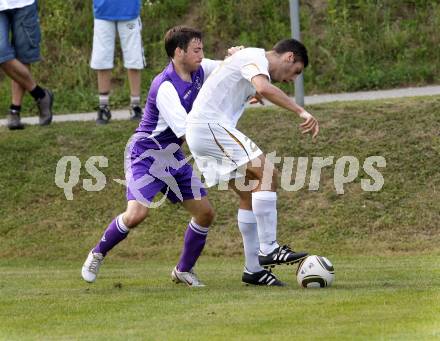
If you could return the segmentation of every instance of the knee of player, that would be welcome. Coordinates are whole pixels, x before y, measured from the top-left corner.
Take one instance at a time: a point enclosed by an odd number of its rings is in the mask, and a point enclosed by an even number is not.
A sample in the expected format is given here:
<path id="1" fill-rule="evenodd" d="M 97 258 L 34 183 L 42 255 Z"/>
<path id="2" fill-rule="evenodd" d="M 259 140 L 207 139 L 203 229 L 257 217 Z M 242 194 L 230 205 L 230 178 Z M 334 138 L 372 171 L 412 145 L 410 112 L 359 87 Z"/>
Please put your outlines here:
<path id="1" fill-rule="evenodd" d="M 201 225 L 205 227 L 209 227 L 213 222 L 215 217 L 215 213 L 214 209 L 210 206 L 208 206 L 199 212 L 199 213 L 196 218 L 196 221 Z"/>
<path id="2" fill-rule="evenodd" d="M 248 180 L 257 180 L 261 181 L 263 177 L 263 169 L 257 168 L 250 168 L 252 169 L 247 169 L 246 174 L 247 181 Z"/>
<path id="3" fill-rule="evenodd" d="M 207 223 L 207 226 L 211 225 L 215 218 L 215 212 L 213 208 L 212 207 L 208 207 L 203 214 L 204 219 Z"/>
<path id="4" fill-rule="evenodd" d="M 145 219 L 148 215 L 148 211 L 146 210 L 134 210 L 136 211 L 131 210 L 124 213 L 123 220 L 126 226 L 131 229 L 135 227 L 145 220 Z"/>

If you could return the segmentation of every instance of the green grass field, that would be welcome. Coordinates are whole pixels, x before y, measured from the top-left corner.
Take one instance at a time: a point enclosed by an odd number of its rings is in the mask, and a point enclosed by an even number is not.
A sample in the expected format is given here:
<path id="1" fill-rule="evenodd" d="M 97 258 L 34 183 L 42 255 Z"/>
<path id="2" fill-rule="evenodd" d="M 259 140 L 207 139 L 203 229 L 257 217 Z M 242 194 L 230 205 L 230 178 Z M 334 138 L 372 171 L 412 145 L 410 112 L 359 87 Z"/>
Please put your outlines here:
<path id="1" fill-rule="evenodd" d="M 331 257 L 336 267 L 336 279 L 334 287 L 323 289 L 300 289 L 295 281 L 294 266 L 280 268 L 277 272 L 290 286 L 286 288 L 248 287 L 240 284 L 241 263 L 236 259 L 202 258 L 197 271 L 205 280 L 208 287 L 195 289 L 172 283 L 168 277 L 174 261 L 115 261 L 109 256 L 101 271 L 101 277 L 93 286 L 80 280 L 80 263 L 58 261 L 25 263 L 18 261 L 0 263 L 1 280 L 0 315 L 1 320 L 0 335 L 1 340 L 162 340 L 277 340 L 281 338 L 307 340 L 325 339 L 330 340 L 433 340 L 440 337 L 440 266 L 438 257 L 430 256 L 412 256 L 374 257 L 363 256 L 347 257 L 335 255 Z"/>
<path id="2" fill-rule="evenodd" d="M 56 124 L 46 127 L 28 127 L 23 131 L 12 132 L 0 127 L 0 213 L 0 340 L 157 339 L 269 339 L 332 339 L 427 340 L 440 338 L 440 232 L 440 97 L 368 102 L 329 104 L 309 107 L 321 123 L 321 135 L 315 144 L 299 134 L 296 124 L 300 122 L 285 111 L 271 108 L 249 110 L 240 122 L 239 128 L 254 140 L 266 152 L 276 151 L 279 156 L 356 156 L 361 162 L 370 155 L 382 155 L 387 161 L 387 167 L 380 170 L 386 181 L 381 191 L 365 193 L 361 189 L 360 181 L 367 176 L 362 170 L 352 183 L 345 185 L 345 195 L 336 194 L 333 182 L 334 165 L 323 170 L 320 189 L 314 192 L 304 188 L 296 192 L 279 191 L 279 240 L 315 254 L 327 255 L 336 267 L 336 281 L 332 288 L 321 290 L 301 290 L 294 281 L 293 268 L 283 268 L 276 272 L 289 284 L 289 288 L 255 288 L 241 286 L 242 256 L 241 240 L 236 224 L 237 200 L 233 194 L 212 189 L 208 195 L 218 213 L 197 271 L 208 286 L 200 291 L 173 285 L 168 275 L 178 258 L 184 230 L 189 218 L 181 207 L 167 204 L 151 212 L 151 216 L 109 255 L 98 282 L 93 285 L 84 284 L 80 277 L 80 268 L 90 248 L 96 243 L 108 222 L 125 208 L 124 188 L 112 180 L 123 178 L 123 149 L 135 126 L 133 122 L 114 122 L 104 127 L 97 127 L 93 121 Z M 65 155 L 76 155 L 82 164 L 79 183 L 73 188 L 73 201 L 67 201 L 62 190 L 55 185 L 55 171 L 58 160 Z M 95 154 L 108 158 L 108 167 L 101 168 L 108 182 L 101 192 L 88 192 L 83 189 L 82 180 L 92 177 L 84 170 L 85 161 Z"/>

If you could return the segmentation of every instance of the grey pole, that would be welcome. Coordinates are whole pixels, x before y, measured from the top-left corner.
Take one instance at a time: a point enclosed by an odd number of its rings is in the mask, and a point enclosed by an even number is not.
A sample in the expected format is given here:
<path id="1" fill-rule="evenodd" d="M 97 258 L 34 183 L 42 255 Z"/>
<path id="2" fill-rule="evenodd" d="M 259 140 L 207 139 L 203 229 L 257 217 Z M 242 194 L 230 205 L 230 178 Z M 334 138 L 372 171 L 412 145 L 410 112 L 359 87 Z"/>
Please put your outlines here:
<path id="1" fill-rule="evenodd" d="M 299 4 L 299 0 L 289 0 L 290 9 L 291 29 L 292 35 L 295 40 L 301 41 L 300 30 L 300 25 Z M 295 81 L 295 102 L 301 106 L 304 106 L 304 80 L 302 72 Z"/>

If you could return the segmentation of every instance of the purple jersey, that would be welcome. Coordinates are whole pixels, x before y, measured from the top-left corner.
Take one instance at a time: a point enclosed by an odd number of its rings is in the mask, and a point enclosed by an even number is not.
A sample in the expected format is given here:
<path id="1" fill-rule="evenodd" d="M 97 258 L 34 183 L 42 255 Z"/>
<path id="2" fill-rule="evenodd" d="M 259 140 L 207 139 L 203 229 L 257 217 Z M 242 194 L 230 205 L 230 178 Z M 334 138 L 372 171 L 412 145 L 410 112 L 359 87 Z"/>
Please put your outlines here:
<path id="1" fill-rule="evenodd" d="M 174 203 L 206 196 L 206 190 L 198 177 L 194 174 L 191 165 L 185 160 L 185 156 L 180 146 L 183 140 L 179 139 L 168 125 L 158 125 L 160 114 L 156 104 L 156 100 L 159 88 L 163 82 L 169 81 L 174 87 L 179 97 L 181 103 L 187 113 L 191 110 L 194 101 L 202 85 L 204 78 L 204 71 L 202 67 L 191 74 L 192 82 L 183 81 L 175 71 L 172 62 L 152 81 L 142 119 L 132 139 L 126 160 L 127 200 L 135 200 L 148 203 L 152 202 L 157 193 L 162 192 L 170 201 Z"/>
<path id="2" fill-rule="evenodd" d="M 159 88 L 163 82 L 168 81 L 173 85 L 179 97 L 181 103 L 187 113 L 192 109 L 193 102 L 202 86 L 204 78 L 204 70 L 200 65 L 199 69 L 191 74 L 192 82 L 187 82 L 181 79 L 179 75 L 175 72 L 172 61 L 159 75 L 157 75 L 154 79 L 151 85 L 147 101 L 142 119 L 136 132 L 142 132 L 147 133 L 153 136 L 155 140 L 159 142 L 162 147 L 166 147 L 169 143 L 176 143 L 180 145 L 182 143 L 181 139 L 176 136 L 170 127 L 158 132 L 159 111 L 156 104 L 156 99 Z M 156 143 L 152 142 L 151 148 L 156 148 L 158 147 Z"/>

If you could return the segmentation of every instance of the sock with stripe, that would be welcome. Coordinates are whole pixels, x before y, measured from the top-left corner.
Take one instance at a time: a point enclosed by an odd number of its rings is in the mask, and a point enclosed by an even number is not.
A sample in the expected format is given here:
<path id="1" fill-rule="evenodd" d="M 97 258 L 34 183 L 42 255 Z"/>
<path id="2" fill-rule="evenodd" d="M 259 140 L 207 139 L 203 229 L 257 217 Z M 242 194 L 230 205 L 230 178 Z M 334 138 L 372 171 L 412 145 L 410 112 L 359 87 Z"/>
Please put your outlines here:
<path id="1" fill-rule="evenodd" d="M 274 251 L 279 245 L 277 242 L 277 210 L 276 206 L 277 200 L 277 196 L 276 192 L 266 191 L 252 192 L 252 208 L 257 221 L 258 233 L 260 244 L 260 249 L 263 254 L 268 254 Z"/>
<path id="2" fill-rule="evenodd" d="M 237 218 L 238 222 L 239 229 L 241 233 L 243 240 L 244 251 L 245 259 L 245 267 L 248 272 L 252 273 L 257 272 L 263 270 L 259 263 L 258 255 L 259 247 L 259 242 L 257 226 L 257 222 L 253 212 L 249 210 L 239 209 Z"/>
<path id="3" fill-rule="evenodd" d="M 10 107 L 10 112 L 16 114 L 20 114 L 21 110 L 22 106 L 21 108 L 21 105 L 17 105 L 11 104 Z"/>
<path id="4" fill-rule="evenodd" d="M 199 225 L 192 219 L 187 228 L 184 239 L 184 246 L 177 267 L 178 271 L 184 272 L 188 272 L 193 268 L 203 249 L 205 245 L 207 236 L 209 229 L 208 227 L 203 227 Z"/>
<path id="5" fill-rule="evenodd" d="M 140 105 L 140 96 L 131 96 L 130 99 L 130 105 L 133 107 L 139 107 Z"/>
<path id="6" fill-rule="evenodd" d="M 104 107 L 109 105 L 109 93 L 100 93 L 98 97 L 99 97 L 99 105 L 100 107 Z"/>
<path id="7" fill-rule="evenodd" d="M 126 238 L 129 232 L 129 230 L 123 222 L 122 218 L 122 214 L 118 215 L 109 225 L 105 231 L 102 238 L 98 244 L 97 244 L 93 250 L 94 253 L 100 253 L 104 256 L 116 245 Z"/>

